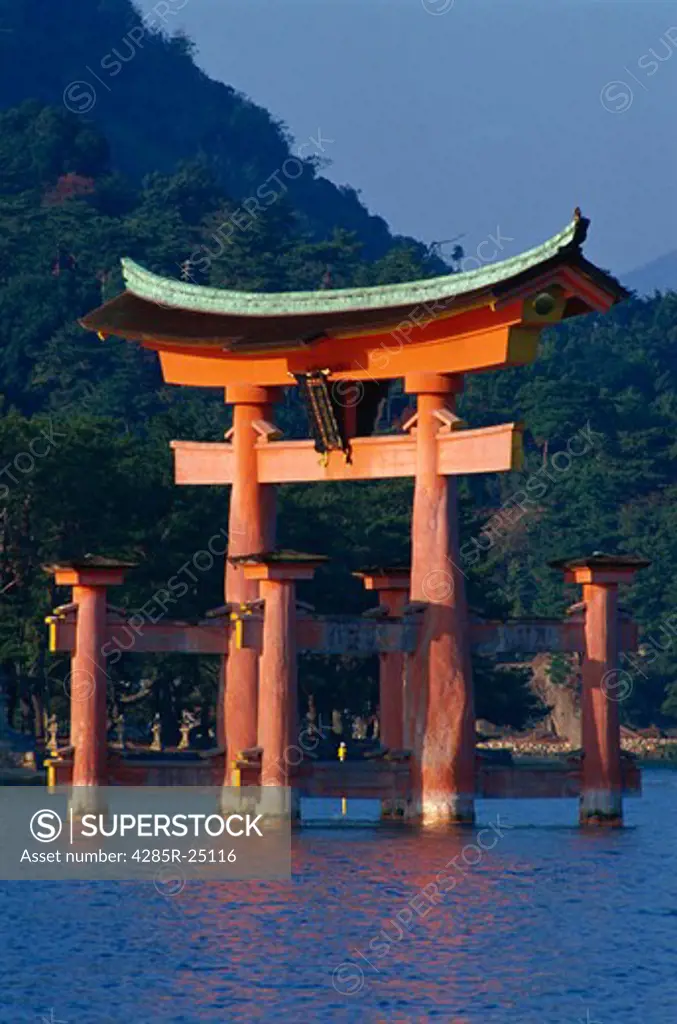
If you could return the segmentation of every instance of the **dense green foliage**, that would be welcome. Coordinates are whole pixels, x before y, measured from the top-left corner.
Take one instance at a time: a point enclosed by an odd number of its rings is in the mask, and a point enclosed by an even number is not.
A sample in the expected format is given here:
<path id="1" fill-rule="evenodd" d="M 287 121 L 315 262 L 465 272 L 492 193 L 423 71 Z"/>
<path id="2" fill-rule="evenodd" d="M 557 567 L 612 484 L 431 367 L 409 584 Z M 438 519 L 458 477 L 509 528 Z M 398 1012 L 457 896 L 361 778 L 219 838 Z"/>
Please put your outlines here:
<path id="1" fill-rule="evenodd" d="M 219 488 L 175 488 L 168 442 L 172 439 L 218 439 L 228 424 L 221 392 L 163 386 L 155 355 L 118 339 L 100 341 L 77 326 L 77 318 L 120 290 L 119 258 L 125 254 L 164 274 L 256 291 L 319 287 L 329 272 L 332 287 L 402 280 L 439 272 L 440 264 L 419 242 L 391 237 L 384 222 L 369 215 L 353 192 L 330 185 L 319 173 L 322 154 L 306 158 L 296 179 L 281 171 L 293 145 L 282 126 L 230 88 L 209 81 L 192 63 L 189 44 L 155 30 L 88 114 L 74 116 L 58 106 L 66 84 L 81 78 L 93 52 L 110 50 L 140 22 L 126 0 L 69 0 L 78 33 L 63 34 L 64 12 L 38 0 L 0 0 L 0 88 L 0 163 L 0 456 L 0 661 L 27 708 L 45 699 L 63 714 L 65 664 L 46 655 L 43 616 L 65 596 L 54 592 L 40 565 L 89 551 L 129 556 L 139 563 L 124 591 L 127 608 L 141 608 L 227 521 L 227 495 Z M 631 692 L 621 705 L 625 719 L 640 724 L 677 717 L 677 668 L 670 618 L 677 592 L 677 541 L 673 533 L 677 413 L 673 344 L 677 330 L 677 295 L 628 302 L 605 317 L 585 317 L 548 333 L 534 367 L 473 377 L 462 399 L 462 414 L 473 425 L 523 418 L 527 426 L 527 465 L 518 475 L 467 478 L 462 484 L 463 563 L 472 607 L 488 615 L 561 614 L 572 599 L 547 561 L 598 549 L 638 552 L 654 560 L 626 600 L 644 628 L 645 653 L 628 668 Z M 408 560 L 411 484 L 389 483 L 280 488 L 280 544 L 329 553 L 335 562 L 301 595 L 322 610 L 360 611 L 370 602 L 349 572 L 363 564 Z M 169 723 L 198 699 L 214 705 L 216 666 L 207 659 L 129 657 L 113 670 L 116 699 L 130 697 L 153 682 L 138 711 L 146 722 L 157 709 Z M 374 694 L 375 665 L 313 661 L 305 665 L 301 683 L 326 714 L 335 705 L 360 711 Z M 520 726 L 534 709 L 520 673 L 505 673 L 477 663 L 479 715 Z M 196 573 L 173 617 L 197 616 L 223 601 L 222 566 Z M 245 202 L 278 170 L 276 198 L 247 221 L 241 217 Z M 292 435 L 304 429 L 300 408 L 289 394 L 276 419 Z M 33 46 L 17 58 L 17 48 L 29 35 Z M 38 16 L 42 25 L 37 41 L 30 28 Z"/>
<path id="2" fill-rule="evenodd" d="M 173 483 L 169 441 L 175 437 L 209 439 L 221 437 L 228 424 L 222 392 L 164 387 L 155 355 L 113 338 L 103 342 L 79 328 L 76 319 L 121 289 L 119 258 L 126 253 L 163 273 L 178 275 L 192 256 L 191 272 L 206 282 L 256 290 L 316 287 L 329 271 L 333 285 L 382 282 L 439 271 L 439 262 L 420 245 L 393 240 L 385 256 L 368 262 L 356 237 L 338 226 L 325 240 L 315 238 L 284 192 L 250 223 L 227 236 L 223 228 L 242 207 L 227 195 L 212 162 L 203 155 L 179 166 L 173 175 L 149 174 L 140 184 L 110 169 L 108 145 L 100 134 L 64 111 L 29 101 L 0 115 L 0 280 L 2 311 L 0 370 L 5 415 L 0 422 L 3 575 L 0 600 L 0 659 L 28 709 L 30 696 L 47 694 L 56 710 L 65 705 L 65 665 L 46 659 L 43 617 L 55 601 L 41 564 L 94 551 L 127 555 L 140 563 L 126 592 L 130 608 L 141 607 L 227 523 L 227 494 L 216 488 L 177 489 Z M 362 528 L 373 513 L 373 494 L 363 488 L 359 498 L 338 489 L 318 489 L 314 495 L 293 489 L 281 494 L 281 544 L 336 551 L 339 507 L 351 508 L 351 566 L 387 555 L 393 535 L 403 543 L 409 504 L 400 499 L 396 513 L 381 501 L 383 530 Z M 134 695 L 142 677 L 155 683 L 139 715 L 149 720 L 148 700 L 163 714 L 167 739 L 184 702 L 195 703 L 196 668 L 187 658 L 140 659 L 129 656 L 113 673 L 120 696 Z M 374 665 L 343 665 L 337 693 L 333 692 L 334 667 L 308 668 L 308 687 L 327 691 L 317 706 L 326 711 L 333 698 L 361 705 L 373 691 Z M 172 615 L 196 617 L 223 601 L 223 567 L 198 572 Z M 277 417 L 289 434 L 305 432 L 302 410 L 288 397 Z M 199 679 L 205 700 L 214 705 L 215 665 L 206 664 Z M 318 582 L 318 602 L 338 607 L 334 582 Z M 359 587 L 348 574 L 353 608 L 363 606 Z"/>

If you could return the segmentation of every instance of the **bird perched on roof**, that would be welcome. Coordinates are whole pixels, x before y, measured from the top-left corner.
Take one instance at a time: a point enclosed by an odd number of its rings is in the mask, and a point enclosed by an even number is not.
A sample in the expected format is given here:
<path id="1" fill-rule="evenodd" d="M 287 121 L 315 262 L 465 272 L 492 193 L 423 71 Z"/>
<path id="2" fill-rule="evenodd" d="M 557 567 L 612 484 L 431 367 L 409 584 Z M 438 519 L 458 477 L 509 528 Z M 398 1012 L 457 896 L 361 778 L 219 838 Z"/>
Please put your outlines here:
<path id="1" fill-rule="evenodd" d="M 574 211 L 574 220 L 576 224 L 574 236 L 571 243 L 572 247 L 580 249 L 586 239 L 588 230 L 590 223 L 590 219 L 583 216 L 580 207 L 576 207 Z"/>

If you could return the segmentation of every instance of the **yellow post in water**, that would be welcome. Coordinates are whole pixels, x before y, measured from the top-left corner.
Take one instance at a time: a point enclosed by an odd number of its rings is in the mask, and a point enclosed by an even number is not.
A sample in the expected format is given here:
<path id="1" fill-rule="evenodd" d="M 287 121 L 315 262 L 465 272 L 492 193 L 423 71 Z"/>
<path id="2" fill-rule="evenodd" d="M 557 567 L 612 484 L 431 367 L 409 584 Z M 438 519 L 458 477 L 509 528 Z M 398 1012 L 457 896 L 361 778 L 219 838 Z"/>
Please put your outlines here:
<path id="1" fill-rule="evenodd" d="M 346 744 L 342 741 L 339 745 L 338 750 L 338 758 L 340 762 L 344 762 L 346 758 L 347 750 Z M 342 815 L 345 816 L 347 812 L 347 801 L 346 797 L 342 797 L 341 800 Z"/>

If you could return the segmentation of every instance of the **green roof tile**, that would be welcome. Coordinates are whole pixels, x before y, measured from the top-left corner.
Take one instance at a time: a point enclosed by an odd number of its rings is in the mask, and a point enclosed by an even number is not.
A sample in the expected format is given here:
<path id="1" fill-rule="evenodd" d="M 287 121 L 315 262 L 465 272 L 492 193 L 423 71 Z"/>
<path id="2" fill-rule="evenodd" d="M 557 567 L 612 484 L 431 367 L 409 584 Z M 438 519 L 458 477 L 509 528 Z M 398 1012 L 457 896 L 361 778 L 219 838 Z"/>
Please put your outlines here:
<path id="1" fill-rule="evenodd" d="M 582 225 L 587 226 L 587 221 L 576 216 L 564 229 L 541 245 L 509 259 L 487 265 L 474 270 L 405 283 L 371 287 L 313 291 L 269 293 L 254 293 L 203 286 L 162 277 L 145 269 L 129 259 L 122 259 L 122 268 L 127 290 L 137 297 L 172 308 L 202 313 L 259 317 L 276 317 L 289 315 L 330 313 L 392 308 L 441 300 L 488 288 L 531 269 L 556 256 L 564 247 L 577 247 Z"/>

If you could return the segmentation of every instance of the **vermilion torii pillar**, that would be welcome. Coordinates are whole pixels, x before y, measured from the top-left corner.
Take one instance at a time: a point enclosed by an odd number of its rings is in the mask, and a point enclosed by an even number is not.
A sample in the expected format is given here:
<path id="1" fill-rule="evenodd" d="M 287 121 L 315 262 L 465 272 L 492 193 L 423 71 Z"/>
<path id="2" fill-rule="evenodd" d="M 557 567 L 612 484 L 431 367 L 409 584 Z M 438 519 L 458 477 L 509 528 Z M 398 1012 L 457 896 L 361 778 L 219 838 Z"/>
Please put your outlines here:
<path id="1" fill-rule="evenodd" d="M 636 571 L 649 565 L 648 561 L 637 557 L 605 555 L 597 553 L 588 558 L 550 563 L 553 567 L 564 569 L 566 582 L 582 584 L 585 621 L 585 651 L 582 664 L 581 718 L 583 757 L 580 808 L 580 824 L 585 825 L 621 826 L 623 821 L 619 702 L 627 693 L 619 667 L 619 629 L 618 586 L 622 583 L 631 583 Z"/>
<path id="2" fill-rule="evenodd" d="M 379 682 L 380 738 L 383 746 L 400 751 L 404 745 L 403 727 L 404 723 L 404 684 L 405 658 L 403 652 L 382 652 L 379 656 Z M 389 617 L 401 618 L 409 598 L 411 572 L 408 567 L 366 569 L 353 574 L 363 580 L 365 589 L 377 591 L 380 606 L 385 609 Z"/>
<path id="3" fill-rule="evenodd" d="M 312 579 L 316 568 L 328 559 L 323 557 L 295 552 L 282 551 L 235 557 L 233 561 L 240 569 L 246 580 L 257 583 L 264 605 L 262 646 L 259 662 L 259 713 L 258 730 L 259 744 L 262 748 L 261 785 L 281 787 L 289 786 L 290 750 L 298 748 L 297 711 L 297 646 L 296 581 Z"/>
<path id="4" fill-rule="evenodd" d="M 72 787 L 99 787 L 107 782 L 107 675 L 103 650 L 107 635 L 107 588 L 124 583 L 126 570 L 134 564 L 96 556 L 86 556 L 81 561 L 65 562 L 43 567 L 54 576 L 56 586 L 72 586 L 72 600 L 77 606 L 75 645 L 72 656 L 70 678 L 71 726 L 70 743 L 73 748 Z"/>
<path id="5" fill-rule="evenodd" d="M 246 575 L 238 559 L 242 555 L 250 556 L 272 550 L 275 542 L 275 488 L 259 482 L 256 445 L 261 435 L 256 426 L 269 422 L 277 389 L 244 384 L 226 387 L 226 401 L 233 405 L 232 449 L 234 462 L 229 515 L 228 559 L 226 564 L 225 595 L 227 603 L 242 604 L 256 600 L 259 595 L 258 578 Z M 258 660 L 255 651 L 238 647 L 231 639 L 225 673 L 224 717 L 225 744 L 227 749 L 225 785 L 230 785 L 230 770 L 232 763 L 242 751 L 257 746 L 258 688 Z"/>
<path id="6" fill-rule="evenodd" d="M 411 600 L 427 603 L 421 639 L 411 662 L 411 720 L 407 730 L 413 745 L 412 773 L 414 798 L 411 815 L 431 824 L 466 824 L 474 821 L 475 767 L 475 725 L 468 622 L 463 575 L 459 567 L 456 480 L 439 472 L 437 433 L 454 418 L 454 397 L 462 388 L 462 377 L 416 372 L 405 377 L 405 391 L 417 395 L 416 436 L 416 465 L 412 531 Z"/>

